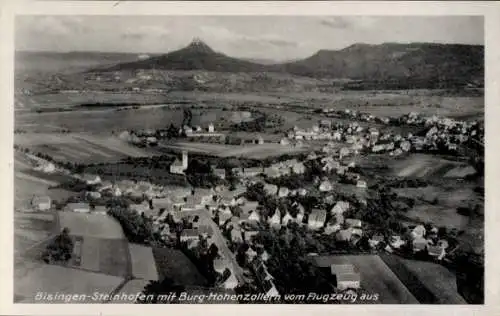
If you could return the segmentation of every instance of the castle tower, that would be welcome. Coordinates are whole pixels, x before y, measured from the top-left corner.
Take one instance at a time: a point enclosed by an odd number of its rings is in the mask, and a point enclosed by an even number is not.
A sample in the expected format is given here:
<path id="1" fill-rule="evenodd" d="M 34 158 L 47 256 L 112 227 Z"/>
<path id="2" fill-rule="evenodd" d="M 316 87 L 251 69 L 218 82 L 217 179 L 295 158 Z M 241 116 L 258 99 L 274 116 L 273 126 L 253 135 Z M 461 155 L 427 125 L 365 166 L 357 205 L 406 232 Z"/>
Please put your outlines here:
<path id="1" fill-rule="evenodd" d="M 188 152 L 186 151 L 182 151 L 182 165 L 184 170 L 186 170 L 188 167 Z"/>

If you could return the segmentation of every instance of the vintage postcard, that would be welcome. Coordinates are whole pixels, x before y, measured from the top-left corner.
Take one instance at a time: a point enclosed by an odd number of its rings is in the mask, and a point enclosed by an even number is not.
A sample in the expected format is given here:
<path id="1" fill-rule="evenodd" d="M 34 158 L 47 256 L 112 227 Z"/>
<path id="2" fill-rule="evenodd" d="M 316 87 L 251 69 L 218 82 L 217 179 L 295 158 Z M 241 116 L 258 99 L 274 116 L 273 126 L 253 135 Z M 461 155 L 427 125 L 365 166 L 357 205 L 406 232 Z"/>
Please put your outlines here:
<path id="1" fill-rule="evenodd" d="M 495 235 L 486 227 L 498 223 L 488 206 L 493 167 L 485 166 L 486 152 L 495 148 L 495 136 L 485 139 L 486 104 L 493 100 L 488 85 L 498 81 L 485 58 L 499 56 L 490 46 L 492 19 L 498 18 L 498 5 L 477 6 L 442 3 L 394 5 L 321 4 L 291 3 L 190 4 L 123 2 L 62 3 L 41 1 L 23 6 L 12 6 L 2 21 L 10 48 L 5 48 L 5 101 L 6 139 L 5 168 L 13 180 L 5 179 L 12 202 L 3 208 L 11 225 L 12 254 L 2 260 L 12 262 L 11 283 L 4 299 L 11 311 L 84 313 L 79 304 L 93 304 L 88 313 L 136 310 L 177 311 L 204 313 L 227 307 L 200 307 L 205 304 L 232 304 L 231 311 L 251 312 L 255 304 L 267 304 L 263 312 L 294 304 L 301 313 L 330 313 L 341 307 L 350 311 L 368 305 L 414 306 L 445 305 L 457 311 L 480 312 L 487 304 L 487 287 L 495 286 L 492 270 L 486 278 L 485 257 L 494 261 L 497 254 L 484 240 Z M 184 305 L 197 305 L 196 311 Z"/>

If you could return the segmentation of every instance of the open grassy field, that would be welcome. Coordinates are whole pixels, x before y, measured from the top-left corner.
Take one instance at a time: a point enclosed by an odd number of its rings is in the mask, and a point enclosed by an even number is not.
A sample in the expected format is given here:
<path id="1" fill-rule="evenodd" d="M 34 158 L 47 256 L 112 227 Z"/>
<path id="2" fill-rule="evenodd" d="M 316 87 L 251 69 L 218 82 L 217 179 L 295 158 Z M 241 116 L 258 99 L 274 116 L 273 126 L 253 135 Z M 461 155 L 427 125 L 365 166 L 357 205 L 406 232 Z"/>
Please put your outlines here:
<path id="1" fill-rule="evenodd" d="M 292 154 L 306 152 L 310 149 L 306 146 L 300 147 L 295 147 L 290 145 L 284 146 L 274 143 L 270 143 L 259 145 L 246 145 L 242 146 L 238 145 L 227 145 L 207 143 L 187 142 L 177 142 L 173 143 L 164 143 L 159 145 L 159 148 L 164 148 L 170 150 L 180 151 L 185 150 L 196 153 L 204 154 L 221 157 L 242 157 L 250 159 L 263 159 L 288 154 Z"/>
<path id="2" fill-rule="evenodd" d="M 374 303 L 387 304 L 418 304 L 418 301 L 406 287 L 402 282 L 380 258 L 379 256 L 373 255 L 348 255 L 346 256 L 329 256 L 318 261 L 320 267 L 323 266 L 328 267 L 332 264 L 352 264 L 359 272 L 361 276 L 361 288 L 372 294 L 379 294 L 379 300 Z"/>
<path id="3" fill-rule="evenodd" d="M 68 227 L 70 231 L 71 235 L 104 239 L 113 239 L 124 240 L 125 238 L 124 234 L 120 225 L 115 219 L 109 216 L 105 215 L 83 213 L 67 212 L 62 211 L 57 213 L 58 215 L 58 220 L 60 227 Z"/>

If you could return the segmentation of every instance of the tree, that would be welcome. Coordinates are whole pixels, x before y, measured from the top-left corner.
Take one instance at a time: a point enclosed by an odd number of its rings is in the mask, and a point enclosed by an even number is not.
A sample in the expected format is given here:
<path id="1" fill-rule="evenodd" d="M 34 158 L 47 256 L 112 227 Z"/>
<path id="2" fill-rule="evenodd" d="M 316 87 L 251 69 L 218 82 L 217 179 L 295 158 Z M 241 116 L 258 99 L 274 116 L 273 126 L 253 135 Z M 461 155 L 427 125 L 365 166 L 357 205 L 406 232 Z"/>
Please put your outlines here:
<path id="1" fill-rule="evenodd" d="M 167 277 L 161 281 L 152 281 L 148 283 L 145 287 L 142 292 L 146 297 L 139 297 L 138 303 L 157 304 L 161 303 L 166 304 L 175 304 L 179 301 L 175 300 L 169 301 L 164 301 L 160 299 L 161 295 L 168 295 L 172 293 L 177 293 L 176 297 L 179 297 L 180 293 L 185 291 L 185 287 L 181 285 L 176 284 L 174 280 Z"/>

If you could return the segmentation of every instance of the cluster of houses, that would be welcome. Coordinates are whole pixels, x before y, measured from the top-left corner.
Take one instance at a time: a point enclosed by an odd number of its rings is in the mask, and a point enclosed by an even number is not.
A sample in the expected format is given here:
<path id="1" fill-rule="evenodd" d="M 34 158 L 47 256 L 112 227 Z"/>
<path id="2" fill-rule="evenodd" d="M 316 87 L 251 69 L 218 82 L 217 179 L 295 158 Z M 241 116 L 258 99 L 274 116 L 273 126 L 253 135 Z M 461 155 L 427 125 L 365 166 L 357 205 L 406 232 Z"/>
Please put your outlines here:
<path id="1" fill-rule="evenodd" d="M 426 253 L 431 257 L 437 260 L 442 260 L 446 256 L 449 245 L 447 240 L 438 238 L 438 230 L 436 227 L 432 227 L 430 231 L 427 231 L 423 225 L 418 225 L 414 227 L 409 235 L 404 237 L 397 235 L 391 236 L 386 240 L 380 235 L 375 235 L 370 239 L 370 243 L 373 247 L 377 247 L 380 242 L 386 242 L 385 250 L 392 253 L 401 249 L 405 246 L 411 248 L 414 254 L 422 253 Z"/>

